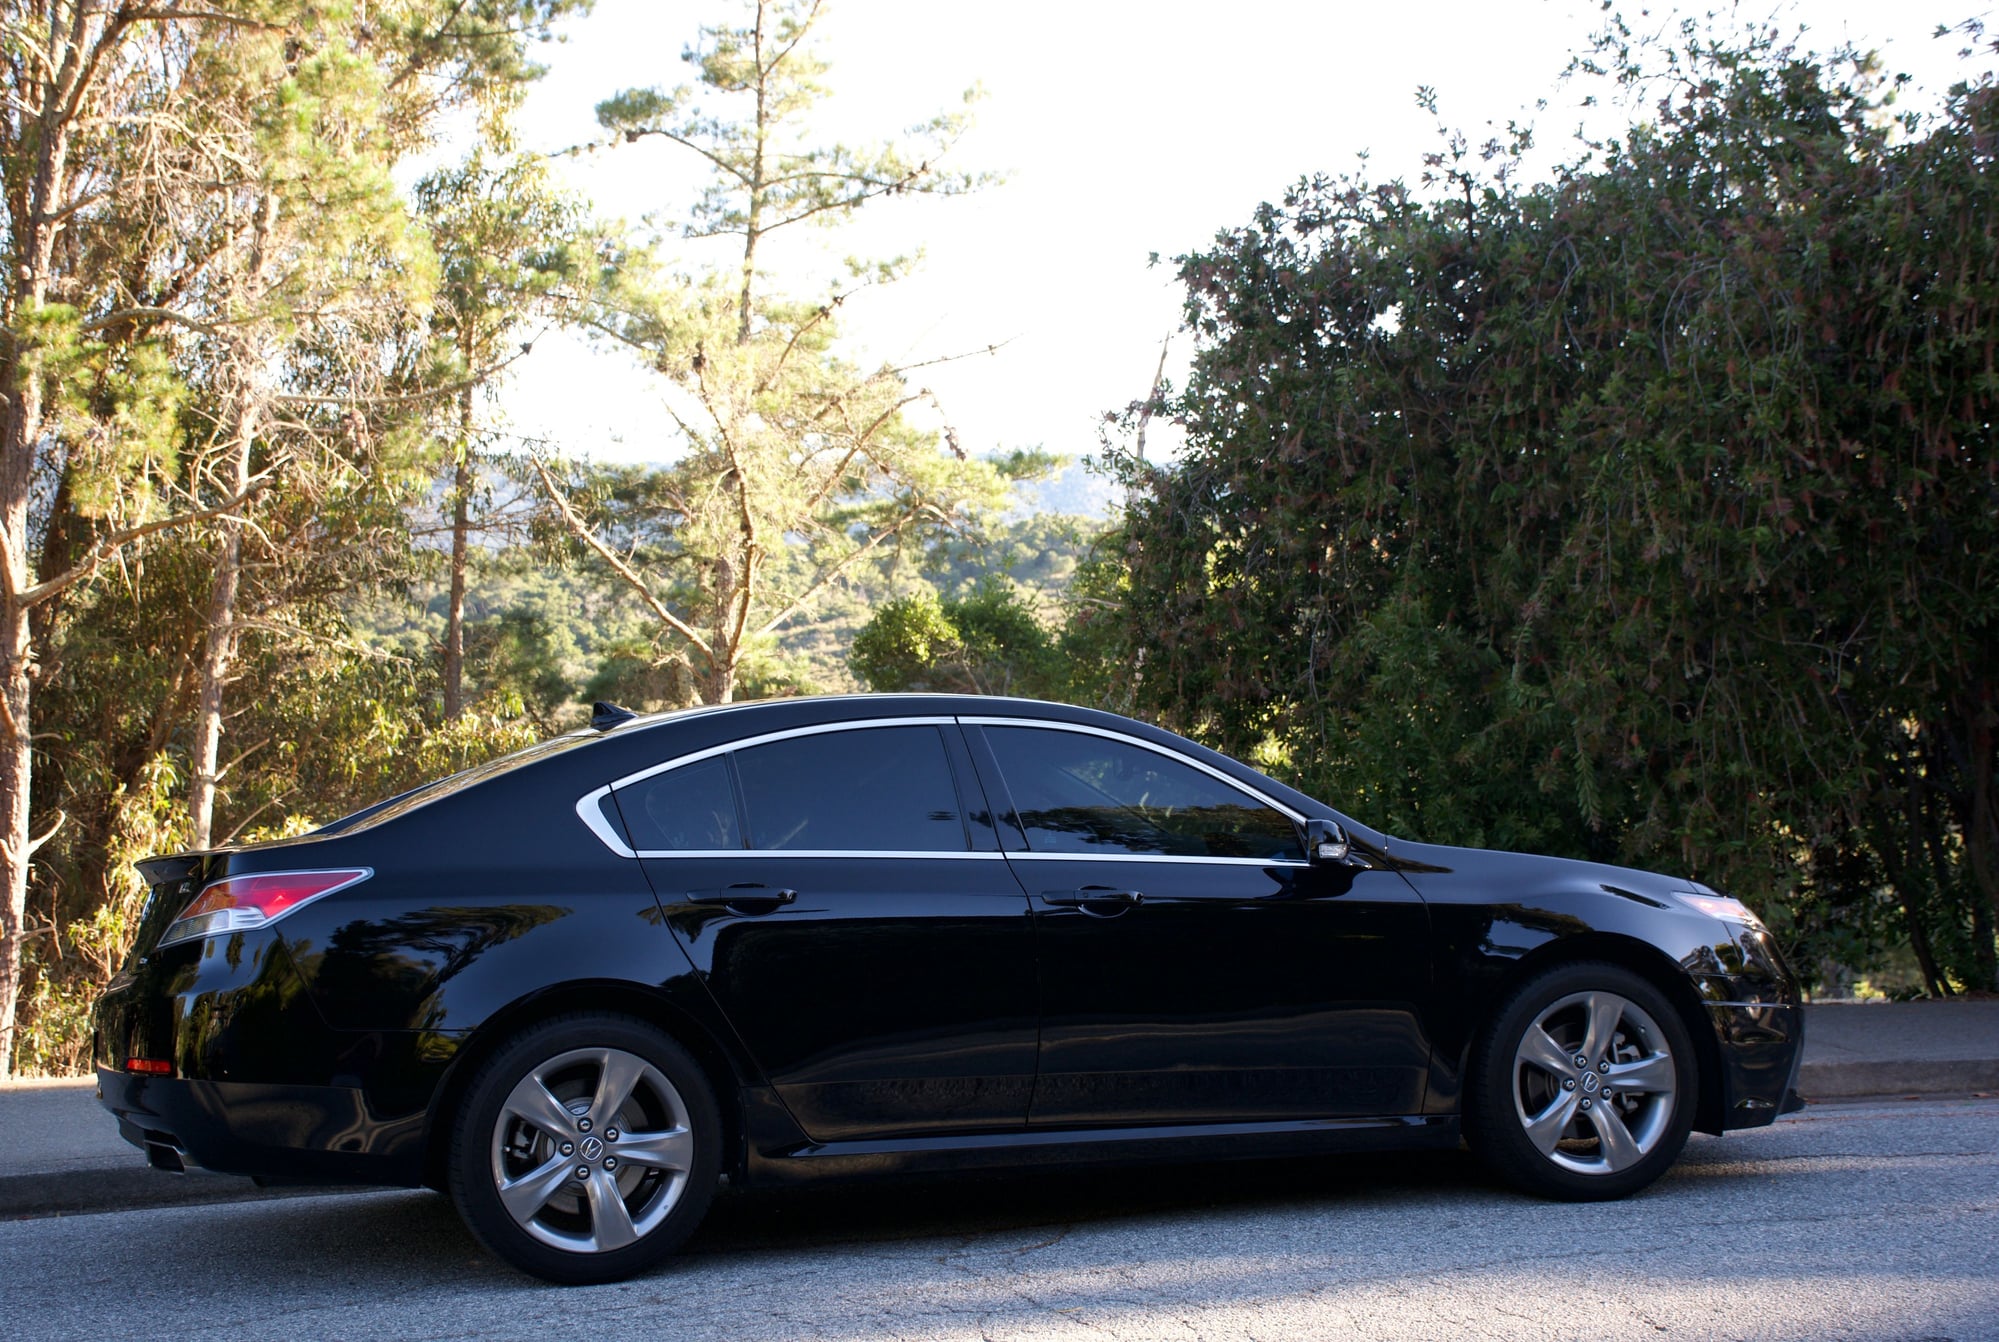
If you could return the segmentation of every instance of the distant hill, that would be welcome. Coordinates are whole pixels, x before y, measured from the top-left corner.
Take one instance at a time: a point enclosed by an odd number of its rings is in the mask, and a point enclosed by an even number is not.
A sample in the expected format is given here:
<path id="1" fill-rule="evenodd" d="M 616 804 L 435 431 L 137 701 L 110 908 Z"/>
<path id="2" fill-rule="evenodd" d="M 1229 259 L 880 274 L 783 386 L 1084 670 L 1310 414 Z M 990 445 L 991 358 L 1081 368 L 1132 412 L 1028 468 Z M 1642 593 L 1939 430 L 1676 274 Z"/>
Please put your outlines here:
<path id="1" fill-rule="evenodd" d="M 1095 473 L 1081 460 L 1076 460 L 1045 480 L 1023 483 L 1017 487 L 1018 511 L 1029 514 L 1054 513 L 1087 517 L 1097 521 L 1107 520 L 1118 500 L 1118 486 L 1106 476 Z"/>

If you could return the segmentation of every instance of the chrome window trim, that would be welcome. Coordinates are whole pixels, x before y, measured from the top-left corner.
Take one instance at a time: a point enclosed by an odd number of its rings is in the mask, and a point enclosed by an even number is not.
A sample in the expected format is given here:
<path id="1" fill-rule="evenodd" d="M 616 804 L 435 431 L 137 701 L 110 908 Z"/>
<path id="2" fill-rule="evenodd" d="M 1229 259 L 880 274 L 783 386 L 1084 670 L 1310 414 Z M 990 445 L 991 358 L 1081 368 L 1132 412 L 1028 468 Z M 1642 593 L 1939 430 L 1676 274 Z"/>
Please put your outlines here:
<path id="1" fill-rule="evenodd" d="M 1258 858 L 1133 853 L 1129 852 L 1071 852 L 1015 851 L 1002 854 L 1006 858 L 1045 861 L 1122 862 L 1251 866 L 1256 867 L 1310 867 L 1309 861 L 1277 858 L 1266 859 Z"/>
<path id="2" fill-rule="evenodd" d="M 766 733 L 710 747 L 625 775 L 578 798 L 575 808 L 580 820 L 615 855 L 631 859 L 699 858 L 843 858 L 847 857 L 1152 862 L 1269 867 L 1308 867 L 1310 862 L 1297 860 L 1124 853 L 1009 852 L 944 850 L 794 850 L 745 848 L 721 850 L 634 850 L 616 833 L 601 810 L 602 799 L 617 790 L 669 771 L 733 752 L 776 741 L 826 733 L 885 727 L 963 725 L 1041 728 L 1101 737 L 1156 753 L 1205 774 L 1302 825 L 1305 815 L 1214 767 L 1174 750 L 1114 730 L 1051 719 L 1010 716 L 963 716 L 935 715 L 861 719 L 810 725 Z"/>
<path id="3" fill-rule="evenodd" d="M 728 859 L 732 860 L 778 858 L 846 859 L 876 858 L 964 860 L 1002 860 L 1008 855 L 997 851 L 825 849 L 757 849 L 744 848 L 720 850 L 642 850 L 635 853 L 634 857 L 646 859 Z"/>
<path id="4" fill-rule="evenodd" d="M 1303 814 L 1214 767 L 1175 750 L 1115 731 L 1088 725 L 1051 720 L 1020 717 L 979 716 L 958 718 L 963 725 L 990 726 L 1023 726 L 1056 730 L 1107 738 L 1159 754 L 1193 768 L 1258 801 L 1301 825 L 1307 819 Z M 1241 861 L 1245 859 L 1220 859 L 1202 858 L 1192 860 L 1213 861 Z"/>
<path id="5" fill-rule="evenodd" d="M 597 838 L 620 857 L 635 859 L 641 854 L 630 847 L 617 833 L 602 810 L 602 801 L 614 790 L 610 784 L 586 794 L 577 801 L 575 809 L 579 817 Z"/>
<path id="6" fill-rule="evenodd" d="M 613 780 L 608 786 L 609 790 L 621 789 L 653 776 L 725 754 L 780 740 L 832 732 L 889 726 L 950 725 L 957 720 L 949 716 L 925 716 L 844 721 L 787 729 L 749 737 L 696 751 Z"/>

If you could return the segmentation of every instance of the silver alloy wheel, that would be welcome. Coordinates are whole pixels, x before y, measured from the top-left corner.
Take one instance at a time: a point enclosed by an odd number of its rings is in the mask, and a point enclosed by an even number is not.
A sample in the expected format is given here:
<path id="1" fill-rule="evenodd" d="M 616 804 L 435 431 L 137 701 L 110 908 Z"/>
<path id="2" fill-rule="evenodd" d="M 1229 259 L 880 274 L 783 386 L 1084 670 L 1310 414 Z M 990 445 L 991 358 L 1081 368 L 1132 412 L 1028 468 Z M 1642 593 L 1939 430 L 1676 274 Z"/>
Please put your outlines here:
<path id="1" fill-rule="evenodd" d="M 1569 994 L 1552 1003 L 1527 1027 L 1515 1053 L 1512 1086 L 1515 1112 L 1531 1145 L 1556 1166 L 1584 1175 L 1603 1175 L 1627 1170 L 1655 1148 L 1671 1126 L 1676 1103 L 1676 1068 L 1663 1031 L 1644 1009 L 1617 993 L 1600 990 Z"/>
<path id="2" fill-rule="evenodd" d="M 631 1246 L 658 1227 L 681 1198 L 693 1157 L 693 1140 L 684 1099 L 659 1068 L 636 1054 L 618 1048 L 586 1048 L 563 1052 L 534 1067 L 509 1093 L 495 1122 L 491 1142 L 491 1170 L 500 1202 L 520 1227 L 542 1243 L 574 1253 L 603 1253 Z"/>

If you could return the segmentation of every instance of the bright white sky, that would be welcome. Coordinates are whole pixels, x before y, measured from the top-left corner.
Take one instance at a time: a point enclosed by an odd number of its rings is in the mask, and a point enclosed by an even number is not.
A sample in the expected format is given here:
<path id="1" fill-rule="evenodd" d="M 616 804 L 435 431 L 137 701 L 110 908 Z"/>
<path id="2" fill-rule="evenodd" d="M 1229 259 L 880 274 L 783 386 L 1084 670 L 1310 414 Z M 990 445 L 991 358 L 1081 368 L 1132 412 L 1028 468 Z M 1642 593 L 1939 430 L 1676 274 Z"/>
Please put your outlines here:
<path id="1" fill-rule="evenodd" d="M 1596 0 L 1004 0 L 835 0 L 821 28 L 834 97 L 823 105 L 825 134 L 853 142 L 876 141 L 951 105 L 975 82 L 988 94 L 956 159 L 961 168 L 1002 172 L 1007 181 L 971 197 L 880 201 L 840 231 L 807 230 L 772 248 L 777 281 L 793 291 L 820 293 L 838 273 L 839 257 L 925 254 L 912 277 L 849 302 L 843 324 L 855 356 L 905 364 L 1005 342 L 1001 352 L 923 369 L 911 381 L 935 391 L 966 447 L 976 452 L 1036 446 L 1076 456 L 1096 451 L 1103 414 L 1145 394 L 1180 309 L 1170 258 L 1201 246 L 1306 173 L 1347 173 L 1365 150 L 1375 179 L 1416 178 L 1437 130 L 1413 100 L 1419 84 L 1437 88 L 1444 118 L 1477 141 L 1545 96 L 1552 105 L 1533 117 L 1542 145 L 1561 154 L 1577 119 L 1577 93 L 1556 88 L 1556 77 L 1601 17 Z M 691 73 L 678 57 L 700 24 L 732 13 L 721 0 L 601 0 L 542 57 L 551 68 L 521 118 L 525 147 L 549 151 L 595 138 L 594 104 L 624 87 L 683 84 Z M 565 336 L 542 340 L 501 396 L 513 430 L 598 459 L 661 459 L 671 454 L 656 380 L 621 357 Z M 1819 50 L 1851 39 L 1938 89 L 1952 79 L 1959 40 L 1932 41 L 1936 25 L 1988 13 L 1989 0 L 1807 0 L 1743 11 L 1806 23 Z M 571 182 L 604 217 L 678 216 L 702 182 L 689 153 L 658 141 L 563 161 Z M 1175 335 L 1168 370 L 1184 367 L 1190 339 Z M 690 267 L 705 262 L 691 244 L 677 243 Z"/>

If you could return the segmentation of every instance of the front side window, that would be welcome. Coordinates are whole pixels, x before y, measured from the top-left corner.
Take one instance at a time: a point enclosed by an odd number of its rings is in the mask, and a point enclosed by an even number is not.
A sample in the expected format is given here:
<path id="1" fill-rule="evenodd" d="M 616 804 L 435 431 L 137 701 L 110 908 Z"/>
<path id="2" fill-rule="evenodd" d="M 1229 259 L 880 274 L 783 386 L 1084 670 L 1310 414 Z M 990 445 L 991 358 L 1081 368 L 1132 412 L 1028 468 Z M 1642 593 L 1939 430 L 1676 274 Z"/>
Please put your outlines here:
<path id="1" fill-rule="evenodd" d="M 1243 858 L 1276 861 L 1303 861 L 1305 856 L 1290 818 L 1218 778 L 1157 752 L 1110 738 L 1044 728 L 986 726 L 985 735 L 1001 770 L 1031 850 L 1037 852 Z"/>
<path id="2" fill-rule="evenodd" d="M 958 852 L 969 850 L 968 838 L 942 736 L 934 724 L 831 731 L 773 741 L 734 752 L 752 848 L 763 850 Z"/>

